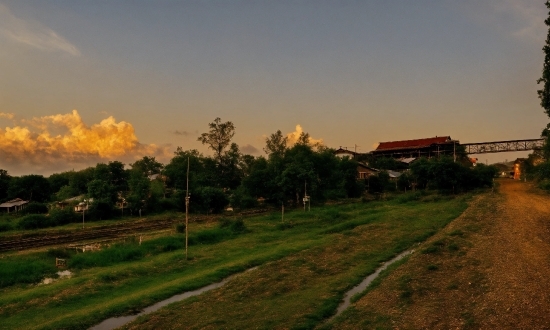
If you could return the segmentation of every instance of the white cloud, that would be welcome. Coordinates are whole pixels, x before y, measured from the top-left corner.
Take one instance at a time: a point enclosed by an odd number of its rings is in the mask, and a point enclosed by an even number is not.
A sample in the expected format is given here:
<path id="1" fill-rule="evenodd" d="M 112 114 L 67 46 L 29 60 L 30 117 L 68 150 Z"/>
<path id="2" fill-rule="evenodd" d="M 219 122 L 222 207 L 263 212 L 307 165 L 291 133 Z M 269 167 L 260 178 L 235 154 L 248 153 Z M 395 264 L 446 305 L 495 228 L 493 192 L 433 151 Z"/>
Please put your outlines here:
<path id="1" fill-rule="evenodd" d="M 81 54 L 78 48 L 51 29 L 42 25 L 41 23 L 34 21 L 26 21 L 17 17 L 4 5 L 0 4 L 0 35 L 14 42 L 25 44 L 34 48 L 46 51 L 58 51 L 67 53 L 74 56 L 80 56 Z"/>

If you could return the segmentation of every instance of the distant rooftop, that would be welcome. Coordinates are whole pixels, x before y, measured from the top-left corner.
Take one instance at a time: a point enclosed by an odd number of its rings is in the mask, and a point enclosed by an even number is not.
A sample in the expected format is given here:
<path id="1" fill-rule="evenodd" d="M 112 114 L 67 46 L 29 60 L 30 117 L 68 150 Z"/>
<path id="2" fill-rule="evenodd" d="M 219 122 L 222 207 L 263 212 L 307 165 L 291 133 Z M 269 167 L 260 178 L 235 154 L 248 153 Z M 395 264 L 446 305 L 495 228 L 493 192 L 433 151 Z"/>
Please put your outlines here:
<path id="1" fill-rule="evenodd" d="M 452 141 L 451 136 L 447 136 L 437 137 L 420 139 L 410 140 L 397 141 L 385 142 L 381 142 L 375 150 L 376 151 L 398 149 L 419 148 L 428 147 L 435 144 L 442 144 L 447 143 Z"/>

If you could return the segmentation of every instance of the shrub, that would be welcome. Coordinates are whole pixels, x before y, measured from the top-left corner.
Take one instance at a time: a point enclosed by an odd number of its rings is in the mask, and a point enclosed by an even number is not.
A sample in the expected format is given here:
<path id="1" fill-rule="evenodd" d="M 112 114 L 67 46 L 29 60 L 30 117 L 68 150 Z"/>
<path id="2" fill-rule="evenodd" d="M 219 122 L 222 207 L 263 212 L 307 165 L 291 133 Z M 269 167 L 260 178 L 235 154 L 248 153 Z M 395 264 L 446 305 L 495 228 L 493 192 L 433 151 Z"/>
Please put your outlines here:
<path id="1" fill-rule="evenodd" d="M 198 189 L 197 189 L 191 197 L 191 209 L 198 209 L 198 211 L 206 212 L 219 213 L 228 205 L 229 201 L 222 190 L 218 188 L 208 187 L 203 187 Z"/>
<path id="2" fill-rule="evenodd" d="M 89 210 L 86 215 L 87 219 L 92 220 L 97 220 L 108 219 L 112 217 L 114 213 L 114 207 L 112 204 L 105 202 L 97 202 L 90 205 Z"/>
<path id="3" fill-rule="evenodd" d="M 412 201 L 416 201 L 420 199 L 422 197 L 422 193 L 419 191 L 415 191 L 417 192 L 410 192 L 400 195 L 394 199 L 398 203 L 407 203 Z"/>
<path id="4" fill-rule="evenodd" d="M 44 204 L 43 203 L 31 202 L 20 212 L 24 215 L 29 214 L 44 214 L 48 213 L 48 207 Z"/>
<path id="5" fill-rule="evenodd" d="M 175 210 L 178 208 L 174 200 L 173 199 L 163 198 L 158 201 L 158 205 L 161 210 Z"/>
<path id="6" fill-rule="evenodd" d="M 81 221 L 82 217 L 78 214 L 74 212 L 71 208 L 67 208 L 63 209 L 55 209 L 50 212 L 50 218 L 51 224 L 55 226 L 69 224 L 67 223 L 72 223 Z"/>
<path id="7" fill-rule="evenodd" d="M 22 229 L 34 229 L 50 227 L 51 225 L 50 220 L 47 216 L 38 214 L 33 214 L 22 217 L 17 224 L 17 228 Z"/>
<path id="8" fill-rule="evenodd" d="M 56 271 L 55 262 L 52 260 L 45 259 L 47 258 L 26 260 L 19 260 L 11 258 L 4 260 L 0 260 L 0 288 L 5 287 L 19 283 L 36 283 L 41 281 L 45 276 L 53 276 Z"/>
<path id="9" fill-rule="evenodd" d="M 0 223 L 0 232 L 12 230 L 13 228 L 11 224 L 7 223 Z"/>
<path id="10" fill-rule="evenodd" d="M 240 218 L 231 223 L 230 228 L 233 233 L 241 233 L 247 230 L 243 220 Z"/>
<path id="11" fill-rule="evenodd" d="M 237 234 L 246 231 L 246 227 L 242 218 L 239 218 L 235 220 L 232 220 L 228 218 L 221 218 L 219 221 L 219 227 L 223 229 L 224 228 L 228 228 L 230 229 L 232 233 L 236 233 Z"/>
<path id="12" fill-rule="evenodd" d="M 240 187 L 234 191 L 230 199 L 231 206 L 235 208 L 242 209 L 248 209 L 253 208 L 258 206 L 258 202 L 256 198 L 253 197 L 246 193 L 244 189 Z"/>
<path id="13" fill-rule="evenodd" d="M 177 233 L 183 233 L 185 232 L 185 228 L 186 228 L 185 224 L 181 223 L 177 223 L 179 224 L 176 224 L 176 228 L 175 228 Z"/>

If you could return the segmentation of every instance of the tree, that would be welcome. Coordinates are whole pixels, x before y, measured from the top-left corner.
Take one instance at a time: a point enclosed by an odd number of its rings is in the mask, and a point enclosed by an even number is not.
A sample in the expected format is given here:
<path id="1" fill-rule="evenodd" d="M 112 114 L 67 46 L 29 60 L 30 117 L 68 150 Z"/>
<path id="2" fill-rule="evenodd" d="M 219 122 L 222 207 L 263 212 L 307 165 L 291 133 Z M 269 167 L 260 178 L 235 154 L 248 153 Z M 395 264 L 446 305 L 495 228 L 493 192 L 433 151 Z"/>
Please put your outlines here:
<path id="1" fill-rule="evenodd" d="M 298 138 L 298 139 L 296 142 L 297 145 L 309 145 L 310 137 L 309 133 L 305 132 L 302 132 Z"/>
<path id="2" fill-rule="evenodd" d="M 127 198 L 131 208 L 136 211 L 140 209 L 144 208 L 146 202 L 149 196 L 151 184 L 145 173 L 140 170 L 136 169 L 132 169 L 130 173 L 129 186 L 130 192 Z"/>
<path id="3" fill-rule="evenodd" d="M 266 145 L 263 150 L 269 155 L 282 156 L 287 148 L 288 137 L 283 136 L 281 131 L 277 129 L 277 132 L 272 134 L 265 139 Z"/>
<path id="4" fill-rule="evenodd" d="M 218 116 L 213 122 L 209 124 L 210 130 L 208 133 L 202 133 L 198 139 L 202 144 L 206 144 L 211 149 L 215 152 L 215 156 L 216 160 L 220 163 L 223 155 L 223 151 L 229 146 L 232 139 L 235 133 L 235 127 L 233 123 L 229 121 L 221 124 L 221 120 Z"/>
<path id="5" fill-rule="evenodd" d="M 49 182 L 46 178 L 41 175 L 25 175 L 27 176 L 15 177 L 10 180 L 10 185 L 8 189 L 8 198 L 11 199 L 19 198 L 32 201 L 41 202 L 46 202 L 50 200 L 50 186 Z"/>
<path id="6" fill-rule="evenodd" d="M 133 169 L 138 170 L 147 175 L 156 174 L 160 174 L 164 166 L 163 165 L 163 164 L 156 161 L 155 157 L 151 157 L 145 156 L 143 158 L 137 161 L 130 165 Z"/>
<path id="7" fill-rule="evenodd" d="M 243 172 L 241 166 L 241 160 L 242 156 L 239 149 L 238 145 L 236 143 L 232 143 L 229 149 L 223 154 L 219 168 L 217 172 L 222 175 L 216 179 L 218 186 L 226 188 L 234 189 L 240 186 L 243 175 Z"/>
<path id="8" fill-rule="evenodd" d="M 543 89 L 538 90 L 538 95 L 541 100 L 541 105 L 544 109 L 544 111 L 550 118 L 550 11 L 549 13 L 549 17 L 545 20 L 545 24 L 549 27 L 545 46 L 543 48 L 545 55 L 542 74 L 541 78 L 537 80 L 537 84 L 544 83 Z M 550 10 L 550 0 L 545 3 Z M 546 133 L 550 127 L 547 126 Z"/>
<path id="9" fill-rule="evenodd" d="M 69 185 L 70 179 L 72 172 L 64 172 L 62 173 L 56 173 L 51 175 L 47 178 L 50 184 L 51 189 L 52 193 L 56 193 L 64 186 L 65 186 Z"/>
<path id="10" fill-rule="evenodd" d="M 9 185 L 10 183 L 11 177 L 6 170 L 0 169 L 0 201 L 1 201 L 7 198 L 8 194 Z"/>

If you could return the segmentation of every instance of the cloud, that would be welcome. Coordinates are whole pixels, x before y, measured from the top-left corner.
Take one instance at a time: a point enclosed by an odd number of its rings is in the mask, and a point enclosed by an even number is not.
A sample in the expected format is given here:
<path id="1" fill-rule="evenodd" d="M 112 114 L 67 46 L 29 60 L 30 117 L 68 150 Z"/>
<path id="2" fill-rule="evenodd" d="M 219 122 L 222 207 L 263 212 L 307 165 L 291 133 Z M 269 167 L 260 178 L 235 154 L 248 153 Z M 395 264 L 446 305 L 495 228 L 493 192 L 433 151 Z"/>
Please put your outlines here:
<path id="1" fill-rule="evenodd" d="M 0 4 L 0 34 L 12 41 L 18 43 L 25 44 L 34 48 L 46 51 L 59 51 L 67 53 L 74 56 L 80 56 L 81 54 L 78 48 L 52 30 L 35 21 L 26 21 L 17 17 L 11 12 L 7 6 Z"/>
<path id="2" fill-rule="evenodd" d="M 512 25 L 511 34 L 516 37 L 529 39 L 540 43 L 545 39 L 547 28 L 544 22 L 548 12 L 542 1 L 508 0 L 493 0 L 491 4 L 493 8 L 497 13 L 502 14 L 509 15 L 514 22 L 508 22 Z"/>
<path id="3" fill-rule="evenodd" d="M 138 141 L 133 127 L 130 123 L 122 121 L 118 122 L 111 116 L 96 124 L 89 126 L 84 123 L 77 110 L 73 110 L 72 113 L 47 116 L 20 121 L 18 126 L 0 128 L 0 168 L 21 170 L 22 167 L 33 173 L 53 171 L 58 172 L 71 167 L 80 167 L 114 159 L 129 162 L 140 158 L 146 155 L 167 159 L 171 154 L 166 146 L 159 146 L 152 144 L 143 144 Z"/>
<path id="4" fill-rule="evenodd" d="M 257 148 L 249 144 L 247 144 L 242 147 L 241 148 L 241 152 L 244 154 L 248 154 L 252 155 L 255 154 L 259 154 L 260 152 Z"/>
<path id="5" fill-rule="evenodd" d="M 295 131 L 287 134 L 288 141 L 288 145 L 292 145 L 296 143 L 298 140 L 303 130 L 302 126 L 299 124 L 295 126 Z M 308 143 L 312 145 L 318 144 L 322 145 L 323 143 L 323 139 L 315 139 L 310 136 Z"/>
<path id="6" fill-rule="evenodd" d="M 173 132 L 173 134 L 183 136 L 188 136 L 189 134 L 189 132 L 185 131 L 181 131 L 177 130 Z"/>
<path id="7" fill-rule="evenodd" d="M 0 118 L 14 119 L 13 118 L 15 117 L 13 113 L 4 113 L 0 112 Z"/>

